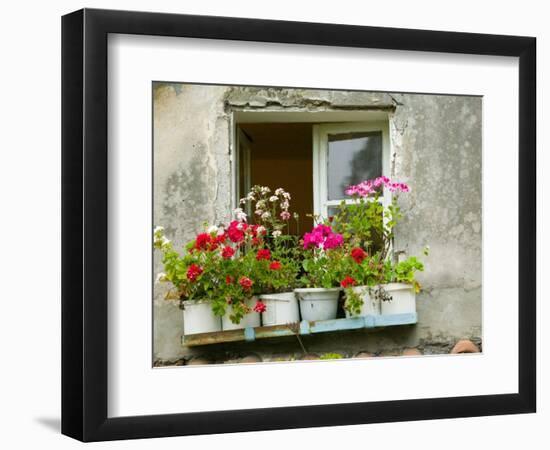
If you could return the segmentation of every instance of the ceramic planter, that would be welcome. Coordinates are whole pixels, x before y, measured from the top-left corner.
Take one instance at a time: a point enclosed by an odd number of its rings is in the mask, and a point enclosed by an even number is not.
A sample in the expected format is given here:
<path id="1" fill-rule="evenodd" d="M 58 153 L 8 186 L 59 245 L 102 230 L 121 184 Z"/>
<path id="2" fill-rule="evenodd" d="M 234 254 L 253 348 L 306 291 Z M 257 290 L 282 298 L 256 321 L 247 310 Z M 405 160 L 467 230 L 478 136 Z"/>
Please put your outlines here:
<path id="1" fill-rule="evenodd" d="M 328 289 L 322 288 L 302 288 L 294 290 L 299 300 L 300 310 L 301 316 L 303 320 L 312 321 L 318 321 L 335 319 L 337 314 L 338 301 L 341 288 L 332 288 Z"/>
<path id="2" fill-rule="evenodd" d="M 293 292 L 284 292 L 286 293 L 267 294 L 261 295 L 260 298 L 266 306 L 266 311 L 262 313 L 262 322 L 263 326 L 282 325 L 299 321 L 299 308 L 295 293 Z"/>
<path id="3" fill-rule="evenodd" d="M 242 329 L 250 327 L 259 327 L 261 323 L 261 318 L 259 313 L 252 311 L 244 316 L 238 324 L 233 323 L 229 317 L 232 312 L 232 308 L 230 304 L 226 310 L 226 314 L 222 318 L 222 331 Z M 246 301 L 246 305 L 250 308 L 253 308 L 256 303 L 256 296 Z"/>
<path id="4" fill-rule="evenodd" d="M 374 288 L 367 286 L 357 286 L 352 288 L 354 292 L 360 295 L 363 300 L 363 304 L 359 314 L 353 314 L 346 310 L 345 309 L 346 318 L 361 316 L 372 315 L 381 315 L 381 309 L 380 300 L 374 294 Z"/>
<path id="5" fill-rule="evenodd" d="M 221 318 L 213 314 L 210 301 L 206 300 L 188 300 L 183 302 L 183 325 L 184 335 L 213 332 L 217 332 L 222 330 Z"/>
<path id="6" fill-rule="evenodd" d="M 385 291 L 391 298 L 391 300 L 385 301 L 381 301 L 381 315 L 395 314 L 414 313 L 416 312 L 415 290 L 413 286 L 409 284 L 399 283 L 390 283 L 382 286 Z"/>

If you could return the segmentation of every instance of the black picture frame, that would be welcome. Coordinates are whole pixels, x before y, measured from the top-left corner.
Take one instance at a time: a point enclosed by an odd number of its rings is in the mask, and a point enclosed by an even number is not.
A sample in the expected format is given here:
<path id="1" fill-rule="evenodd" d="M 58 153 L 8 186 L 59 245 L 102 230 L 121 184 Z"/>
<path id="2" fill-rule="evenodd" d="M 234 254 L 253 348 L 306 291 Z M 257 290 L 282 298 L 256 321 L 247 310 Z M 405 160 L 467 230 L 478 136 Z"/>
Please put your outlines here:
<path id="1" fill-rule="evenodd" d="M 311 23 L 105 10 L 84 9 L 62 17 L 62 433 L 83 441 L 92 441 L 342 425 L 536 412 L 536 38 L 526 37 Z M 519 338 L 519 393 L 462 397 L 320 405 L 107 418 L 107 342 L 107 241 L 107 38 L 110 33 L 248 41 L 489 55 L 514 56 L 519 58 L 519 262 L 518 320 Z"/>

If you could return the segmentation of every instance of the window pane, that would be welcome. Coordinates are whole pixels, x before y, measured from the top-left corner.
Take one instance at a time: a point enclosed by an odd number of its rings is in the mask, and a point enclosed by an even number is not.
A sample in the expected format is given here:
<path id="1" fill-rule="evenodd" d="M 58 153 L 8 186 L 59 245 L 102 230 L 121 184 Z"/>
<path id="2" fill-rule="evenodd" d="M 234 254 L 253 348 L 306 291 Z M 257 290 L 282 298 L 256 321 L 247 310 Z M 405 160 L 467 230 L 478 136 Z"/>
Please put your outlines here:
<path id="1" fill-rule="evenodd" d="M 364 180 L 375 178 L 382 175 L 382 131 L 374 132 L 358 132 L 335 134 L 329 134 L 328 139 L 328 200 L 336 200 L 345 198 L 344 190 L 350 185 L 359 183 Z"/>

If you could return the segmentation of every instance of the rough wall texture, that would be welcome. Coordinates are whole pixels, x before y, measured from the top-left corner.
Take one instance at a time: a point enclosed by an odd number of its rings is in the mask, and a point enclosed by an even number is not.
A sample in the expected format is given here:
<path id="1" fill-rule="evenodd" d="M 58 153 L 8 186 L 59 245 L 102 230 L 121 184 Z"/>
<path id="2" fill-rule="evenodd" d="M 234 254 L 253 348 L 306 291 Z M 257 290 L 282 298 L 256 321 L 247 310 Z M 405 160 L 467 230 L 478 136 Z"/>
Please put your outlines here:
<path id="1" fill-rule="evenodd" d="M 419 325 L 375 332 L 359 331 L 307 337 L 304 342 L 310 352 L 337 352 L 347 355 L 361 351 L 386 352 L 405 347 L 419 347 L 426 353 L 446 352 L 457 339 L 468 338 L 479 341 L 481 337 L 481 98 L 469 97 L 287 89 L 158 84 L 154 88 L 154 223 L 165 227 L 167 236 L 179 247 L 199 230 L 203 221 L 214 223 L 228 219 L 231 205 L 231 115 L 237 109 L 302 111 L 383 110 L 389 112 L 393 176 L 412 185 L 412 193 L 402 196 L 401 203 L 405 217 L 396 232 L 395 249 L 418 255 L 427 243 L 432 249 L 426 260 L 426 270 L 419 278 L 425 290 L 417 297 Z M 178 308 L 163 300 L 165 286 L 156 284 L 154 303 L 154 360 L 173 360 L 202 353 L 207 349 L 186 349 L 180 345 L 182 318 Z M 279 354 L 298 352 L 300 347 L 294 338 L 211 347 L 207 350 L 218 360 L 223 354 L 231 357 L 250 352 L 258 353 L 265 359 L 277 359 Z M 155 257 L 155 273 L 162 270 L 158 253 Z"/>
<path id="2" fill-rule="evenodd" d="M 229 149 L 229 117 L 224 111 L 223 96 L 227 88 L 212 86 L 207 88 L 191 85 L 156 84 L 154 88 L 154 177 L 154 224 L 163 224 L 169 237 L 178 249 L 197 232 L 204 221 L 214 223 L 227 220 L 230 210 L 231 171 Z M 181 342 L 182 320 L 181 311 L 171 303 L 163 300 L 165 286 L 157 284 L 155 288 L 154 309 L 154 358 L 171 358 L 182 354 Z M 155 273 L 160 270 L 160 255 L 155 251 Z"/>

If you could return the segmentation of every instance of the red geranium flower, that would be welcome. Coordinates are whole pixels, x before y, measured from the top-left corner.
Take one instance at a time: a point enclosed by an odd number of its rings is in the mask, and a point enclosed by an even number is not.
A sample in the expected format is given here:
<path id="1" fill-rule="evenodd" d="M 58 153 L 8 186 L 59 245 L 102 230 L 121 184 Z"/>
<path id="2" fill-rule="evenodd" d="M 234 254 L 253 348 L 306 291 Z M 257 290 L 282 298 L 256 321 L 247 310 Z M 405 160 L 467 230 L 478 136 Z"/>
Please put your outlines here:
<path id="1" fill-rule="evenodd" d="M 250 278 L 246 277 L 242 277 L 239 279 L 239 283 L 243 289 L 248 290 L 252 288 L 253 282 Z"/>
<path id="2" fill-rule="evenodd" d="M 256 258 L 258 261 L 263 260 L 269 260 L 271 256 L 270 250 L 268 249 L 260 249 L 257 253 Z"/>
<path id="3" fill-rule="evenodd" d="M 346 288 L 350 286 L 354 286 L 356 284 L 356 280 L 353 278 L 349 276 L 346 276 L 340 283 L 343 288 Z"/>
<path id="4" fill-rule="evenodd" d="M 222 257 L 225 259 L 230 259 L 235 253 L 235 249 L 229 246 L 225 246 L 222 251 Z"/>
<path id="5" fill-rule="evenodd" d="M 200 250 L 206 250 L 208 247 L 211 241 L 211 236 L 207 233 L 201 233 L 196 236 L 194 248 Z"/>
<path id="6" fill-rule="evenodd" d="M 203 270 L 201 267 L 195 264 L 193 264 L 188 268 L 186 276 L 188 280 L 194 282 L 201 273 L 202 275 Z"/>
<path id="7" fill-rule="evenodd" d="M 262 313 L 266 311 L 266 305 L 260 300 L 258 300 L 255 305 L 253 309 L 254 311 L 258 313 Z"/>
<path id="8" fill-rule="evenodd" d="M 362 249 L 357 247 L 352 249 L 351 253 L 351 257 L 355 260 L 356 263 L 361 264 L 366 257 L 368 256 L 366 252 Z"/>
<path id="9" fill-rule="evenodd" d="M 226 233 L 224 232 L 218 235 L 214 238 L 214 241 L 219 244 L 224 243 L 227 237 Z"/>
<path id="10" fill-rule="evenodd" d="M 232 277 L 229 275 L 227 275 L 225 280 L 226 282 L 226 284 L 232 284 L 233 282 L 233 277 Z"/>
<path id="11" fill-rule="evenodd" d="M 270 264 L 269 269 L 272 270 L 280 270 L 282 266 L 282 264 L 278 261 L 274 261 Z"/>
<path id="12" fill-rule="evenodd" d="M 246 226 L 247 226 L 244 222 L 232 221 L 228 227 L 227 234 L 230 240 L 235 243 L 243 242 L 245 236 Z"/>

